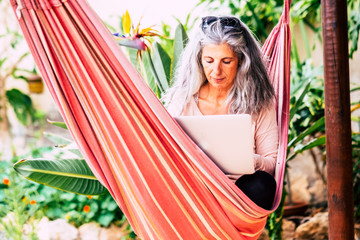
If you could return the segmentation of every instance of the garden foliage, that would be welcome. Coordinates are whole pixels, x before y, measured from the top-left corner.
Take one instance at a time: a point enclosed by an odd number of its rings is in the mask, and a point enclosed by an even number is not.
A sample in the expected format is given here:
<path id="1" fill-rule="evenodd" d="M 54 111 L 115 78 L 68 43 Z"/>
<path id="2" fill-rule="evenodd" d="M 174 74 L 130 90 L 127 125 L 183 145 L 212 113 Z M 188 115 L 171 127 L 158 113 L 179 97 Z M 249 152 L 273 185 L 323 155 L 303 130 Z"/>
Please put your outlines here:
<path id="1" fill-rule="evenodd" d="M 103 188 L 100 196 L 81 195 L 69 192 L 60 191 L 54 188 L 33 182 L 25 181 L 23 177 L 11 170 L 11 164 L 21 159 L 37 159 L 52 156 L 52 163 L 56 162 L 60 163 L 64 161 L 63 156 L 68 151 L 72 151 L 72 148 L 66 148 L 63 144 L 56 147 L 42 147 L 33 149 L 30 153 L 23 156 L 14 157 L 13 162 L 0 161 L 0 179 L 2 183 L 0 186 L 0 211 L 0 218 L 5 216 L 11 212 L 15 213 L 15 221 L 11 222 L 0 222 L 0 229 L 2 225 L 6 233 L 12 234 L 10 239 L 22 239 L 13 236 L 19 233 L 21 237 L 23 227 L 26 222 L 31 223 L 45 216 L 52 220 L 60 218 L 66 219 L 70 223 L 78 227 L 83 224 L 96 221 L 100 226 L 107 227 L 113 224 L 120 226 L 126 224 L 126 219 L 116 203 L 108 192 Z M 58 143 L 65 143 L 62 138 L 52 134 L 50 138 Z M 135 236 L 130 227 L 127 227 L 129 238 L 134 238 Z M 86 168 L 90 171 L 86 164 Z"/>

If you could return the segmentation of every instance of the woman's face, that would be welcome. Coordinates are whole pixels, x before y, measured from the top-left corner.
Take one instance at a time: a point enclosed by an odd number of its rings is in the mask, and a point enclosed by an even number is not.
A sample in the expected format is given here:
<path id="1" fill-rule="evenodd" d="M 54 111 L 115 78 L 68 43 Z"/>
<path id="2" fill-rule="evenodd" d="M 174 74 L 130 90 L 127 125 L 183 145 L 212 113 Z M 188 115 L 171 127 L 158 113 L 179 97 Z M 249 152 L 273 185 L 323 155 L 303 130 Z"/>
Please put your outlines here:
<path id="1" fill-rule="evenodd" d="M 228 91 L 232 87 L 235 77 L 237 73 L 238 65 L 238 58 L 227 43 L 220 44 L 208 44 L 203 47 L 202 52 L 201 61 L 204 71 L 206 78 L 211 86 L 221 91 Z"/>

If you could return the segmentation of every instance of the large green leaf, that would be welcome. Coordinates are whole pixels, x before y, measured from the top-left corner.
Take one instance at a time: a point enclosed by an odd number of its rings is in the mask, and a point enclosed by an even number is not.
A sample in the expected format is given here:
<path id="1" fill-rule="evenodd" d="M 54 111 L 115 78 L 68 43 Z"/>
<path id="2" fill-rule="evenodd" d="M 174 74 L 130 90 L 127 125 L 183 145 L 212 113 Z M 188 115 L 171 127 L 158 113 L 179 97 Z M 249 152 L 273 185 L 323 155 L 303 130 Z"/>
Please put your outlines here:
<path id="1" fill-rule="evenodd" d="M 156 42 L 154 45 L 152 62 L 158 78 L 158 82 L 157 84 L 162 92 L 166 91 L 169 87 L 170 76 L 171 60 L 171 59 L 164 49 L 162 48 L 160 44 Z"/>
<path id="2" fill-rule="evenodd" d="M 151 74 L 153 75 L 154 83 L 157 87 L 158 91 L 162 93 L 162 92 L 166 91 L 165 90 L 160 83 L 160 80 L 155 68 L 154 65 L 151 55 L 149 51 L 147 51 L 146 50 L 145 55 L 147 55 L 148 63 L 148 65 L 150 69 Z M 157 94 L 158 98 L 161 94 Z"/>
<path id="3" fill-rule="evenodd" d="M 143 56 L 143 66 L 142 71 L 146 77 L 146 80 L 149 86 L 155 94 L 156 92 L 157 94 L 157 87 L 154 74 L 152 70 L 151 64 L 152 64 L 151 60 L 151 56 L 148 50 L 147 50 Z"/>
<path id="4" fill-rule="evenodd" d="M 153 92 L 157 94 L 157 85 L 156 83 L 160 81 L 154 79 L 158 79 L 156 72 L 156 71 L 151 60 L 151 56 L 149 50 L 144 51 L 143 54 L 142 58 L 139 58 L 137 51 L 137 50 L 130 48 L 128 48 L 129 57 L 134 66 L 135 66 L 147 83 L 152 90 Z"/>
<path id="5" fill-rule="evenodd" d="M 19 90 L 15 88 L 6 91 L 6 96 L 8 101 L 13 108 L 16 115 L 18 119 L 23 125 L 27 125 L 28 124 L 28 120 L 29 116 L 32 120 L 34 119 L 34 115 L 36 111 L 33 106 L 33 104 L 31 98 L 27 95 L 23 93 Z"/>
<path id="6" fill-rule="evenodd" d="M 360 13 L 359 15 L 360 1 L 358 0 L 354 0 L 352 1 L 348 1 L 348 23 L 349 43 L 349 57 L 353 59 L 353 54 L 357 51 L 358 47 L 359 38 L 360 26 Z"/>
<path id="7" fill-rule="evenodd" d="M 86 195 L 100 195 L 107 192 L 106 188 L 97 180 L 88 166 L 84 159 L 65 159 L 59 160 L 37 159 L 24 159 L 14 164 L 14 170 L 29 180 L 55 188 L 61 190 Z"/>
<path id="8" fill-rule="evenodd" d="M 297 143 L 302 140 L 307 136 L 316 131 L 318 131 L 318 132 L 324 127 L 325 123 L 325 117 L 322 117 L 314 123 L 308 128 L 300 134 L 291 140 L 288 144 L 288 146 L 289 148 L 294 146 Z"/>
<path id="9" fill-rule="evenodd" d="M 292 153 L 289 157 L 288 155 L 287 161 L 289 161 L 293 159 L 296 155 L 312 148 L 323 145 L 326 143 L 326 138 L 325 136 L 321 136 L 321 137 L 316 138 L 312 140 L 305 144 L 298 144 L 294 149 L 294 153 Z"/>
<path id="10" fill-rule="evenodd" d="M 309 91 L 311 86 L 311 80 L 313 79 L 309 79 L 300 96 L 297 100 L 294 106 L 290 109 L 289 120 L 290 121 L 291 121 L 298 109 L 301 105 L 302 103 L 303 105 L 303 100 L 306 95 Z"/>
<path id="11" fill-rule="evenodd" d="M 174 47 L 174 53 L 172 61 L 171 72 L 171 79 L 173 79 L 175 71 L 175 69 L 182 53 L 188 41 L 188 37 L 184 28 L 182 24 L 178 24 L 178 25 L 175 32 Z"/>

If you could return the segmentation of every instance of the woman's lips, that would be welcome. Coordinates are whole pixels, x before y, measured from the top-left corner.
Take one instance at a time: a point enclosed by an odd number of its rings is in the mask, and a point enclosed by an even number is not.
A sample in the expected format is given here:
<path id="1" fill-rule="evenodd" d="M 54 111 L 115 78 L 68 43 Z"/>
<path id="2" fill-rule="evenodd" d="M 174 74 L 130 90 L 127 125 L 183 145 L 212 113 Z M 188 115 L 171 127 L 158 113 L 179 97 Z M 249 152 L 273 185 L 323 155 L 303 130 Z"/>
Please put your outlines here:
<path id="1" fill-rule="evenodd" d="M 213 81 L 218 82 L 220 82 L 226 78 L 213 78 L 212 77 Z"/>

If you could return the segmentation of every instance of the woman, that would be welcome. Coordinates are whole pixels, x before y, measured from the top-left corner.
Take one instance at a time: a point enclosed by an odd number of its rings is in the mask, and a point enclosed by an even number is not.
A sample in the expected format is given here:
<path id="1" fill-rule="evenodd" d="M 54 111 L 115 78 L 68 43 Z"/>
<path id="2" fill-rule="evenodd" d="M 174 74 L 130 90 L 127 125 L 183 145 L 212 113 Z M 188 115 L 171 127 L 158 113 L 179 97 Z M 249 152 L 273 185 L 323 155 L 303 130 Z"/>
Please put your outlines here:
<path id="1" fill-rule="evenodd" d="M 245 113 L 252 115 L 254 139 L 254 145 L 255 173 L 250 175 L 236 176 L 228 176 L 233 179 L 237 179 L 235 183 L 247 196 L 260 206 L 266 209 L 271 209 L 277 185 L 273 177 L 275 169 L 278 145 L 278 133 L 274 103 L 274 91 L 269 81 L 260 48 L 248 29 L 237 17 L 219 17 L 209 16 L 202 19 L 202 23 L 197 32 L 187 45 L 183 53 L 180 65 L 177 69 L 173 86 L 166 93 L 163 98 L 165 105 L 173 116 L 186 115 L 240 114 Z"/>

